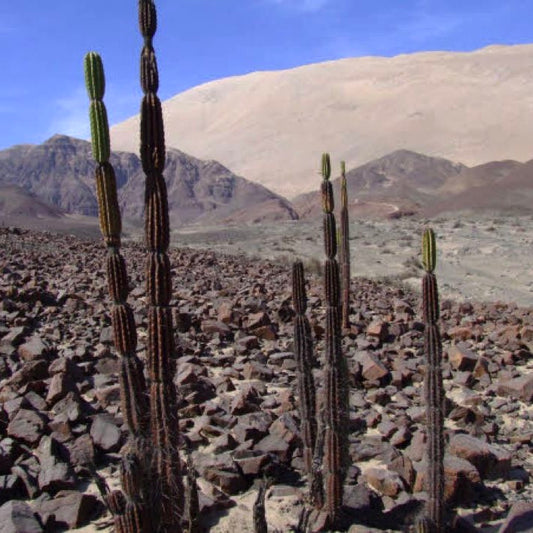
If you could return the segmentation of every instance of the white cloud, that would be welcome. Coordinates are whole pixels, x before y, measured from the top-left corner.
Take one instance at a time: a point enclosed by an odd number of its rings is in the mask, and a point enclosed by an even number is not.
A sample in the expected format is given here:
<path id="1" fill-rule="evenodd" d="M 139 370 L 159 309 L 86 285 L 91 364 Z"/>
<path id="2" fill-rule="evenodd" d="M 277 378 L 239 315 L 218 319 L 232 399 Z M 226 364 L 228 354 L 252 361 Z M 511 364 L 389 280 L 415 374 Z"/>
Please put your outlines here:
<path id="1" fill-rule="evenodd" d="M 49 126 L 47 135 L 61 134 L 84 139 L 88 139 L 90 135 L 89 113 L 88 115 L 89 101 L 85 88 L 79 86 L 71 95 L 58 99 L 54 103 L 54 116 Z"/>
<path id="2" fill-rule="evenodd" d="M 46 135 L 50 136 L 57 133 L 88 140 L 90 136 L 89 101 L 85 87 L 79 86 L 70 95 L 57 99 L 54 103 L 54 114 Z M 141 98 L 135 92 L 122 90 L 114 84 L 107 84 L 104 100 L 107 110 L 110 127 L 115 123 L 138 113 Z"/>

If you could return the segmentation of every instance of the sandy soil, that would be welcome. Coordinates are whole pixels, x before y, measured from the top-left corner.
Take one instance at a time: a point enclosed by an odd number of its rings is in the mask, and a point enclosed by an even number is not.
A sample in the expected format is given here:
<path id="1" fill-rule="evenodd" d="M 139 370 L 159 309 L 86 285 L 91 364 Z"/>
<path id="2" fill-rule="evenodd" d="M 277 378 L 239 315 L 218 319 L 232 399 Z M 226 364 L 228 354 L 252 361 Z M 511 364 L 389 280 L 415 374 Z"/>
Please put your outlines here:
<path id="1" fill-rule="evenodd" d="M 398 149 L 403 148 L 472 165 L 503 159 L 528 160 L 533 156 L 530 139 L 533 133 L 531 118 L 531 95 L 533 91 L 533 44 L 514 46 L 492 46 L 469 53 L 433 52 L 405 54 L 394 57 L 359 57 L 319 63 L 282 71 L 258 72 L 218 80 L 195 87 L 163 102 L 166 144 L 199 158 L 217 160 L 238 174 L 289 197 L 315 189 L 319 183 L 318 169 L 321 152 L 328 151 L 332 154 L 334 175 L 339 172 L 339 160 L 345 160 L 348 170 Z M 112 149 L 138 152 L 138 115 L 111 127 Z"/>
<path id="2" fill-rule="evenodd" d="M 438 259 L 436 272 L 442 297 L 463 300 L 516 302 L 520 306 L 533 306 L 533 217 L 529 215 L 463 214 L 439 217 L 430 221 L 405 218 L 397 220 L 352 220 L 350 226 L 350 242 L 352 275 L 376 278 L 389 278 L 394 281 L 407 283 L 417 289 L 420 284 L 420 241 L 423 228 L 427 225 L 432 226 L 437 235 Z M 322 227 L 320 220 L 310 221 L 297 221 L 258 226 L 233 226 L 221 228 L 191 228 L 175 231 L 172 236 L 173 245 L 215 249 L 222 252 L 274 259 L 289 263 L 297 257 L 303 259 L 310 270 L 319 271 L 323 260 Z"/>

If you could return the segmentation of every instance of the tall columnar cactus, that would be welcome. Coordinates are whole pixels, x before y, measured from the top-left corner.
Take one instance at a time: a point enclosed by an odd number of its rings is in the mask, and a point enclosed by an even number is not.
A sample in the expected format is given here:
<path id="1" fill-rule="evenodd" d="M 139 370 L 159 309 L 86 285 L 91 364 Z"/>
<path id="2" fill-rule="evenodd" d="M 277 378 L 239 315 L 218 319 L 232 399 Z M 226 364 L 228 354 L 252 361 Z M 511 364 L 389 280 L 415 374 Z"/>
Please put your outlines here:
<path id="1" fill-rule="evenodd" d="M 145 238 L 147 250 L 146 271 L 146 290 L 148 305 L 148 363 L 150 382 L 151 435 L 152 439 L 154 494 L 154 512 L 160 518 L 160 531 L 175 533 L 182 530 L 180 523 L 183 510 L 183 490 L 178 449 L 179 439 L 176 393 L 172 378 L 172 360 L 175 351 L 174 347 L 172 315 L 169 305 L 171 294 L 170 266 L 167 251 L 169 244 L 169 225 L 167 191 L 163 175 L 165 160 L 164 131 L 161 104 L 157 94 L 159 82 L 156 58 L 152 42 L 157 26 L 156 8 L 153 0 L 139 0 L 139 25 L 144 41 L 140 61 L 141 86 L 144 94 L 141 105 L 140 134 L 141 139 L 140 152 L 142 166 L 145 173 Z"/>
<path id="2" fill-rule="evenodd" d="M 347 364 L 342 352 L 340 318 L 340 281 L 338 264 L 336 259 L 337 249 L 335 218 L 333 212 L 334 207 L 333 190 L 330 179 L 331 169 L 329 154 L 322 155 L 322 197 L 324 237 L 326 258 L 325 265 L 325 289 L 326 311 L 325 346 L 325 409 L 324 466 L 325 506 L 332 525 L 339 521 L 343 498 L 343 483 L 348 462 L 348 446 L 347 437 L 348 415 L 348 389 Z"/>
<path id="3" fill-rule="evenodd" d="M 426 229 L 423 234 L 422 249 L 422 261 L 425 272 L 422 285 L 423 297 L 423 318 L 425 325 L 424 341 L 426 362 L 425 385 L 425 396 L 427 412 L 427 428 L 428 434 L 427 457 L 427 474 L 426 478 L 428 497 L 426 515 L 424 523 L 426 530 L 432 533 L 443 531 L 444 525 L 444 457 L 445 453 L 444 438 L 444 395 L 441 366 L 442 356 L 442 349 L 440 333 L 438 324 L 439 312 L 438 290 L 436 277 L 434 271 L 436 264 L 436 250 L 435 235 L 432 229 Z"/>
<path id="4" fill-rule="evenodd" d="M 345 169 L 345 162 L 341 160 L 341 186 L 340 233 L 340 253 L 342 268 L 342 296 L 341 300 L 342 314 L 342 328 L 350 328 L 349 315 L 350 287 L 350 280 L 351 276 L 350 267 L 349 227 L 348 201 L 347 190 L 347 183 Z"/>
<path id="5" fill-rule="evenodd" d="M 89 52 L 85 57 L 84 62 L 86 83 L 90 101 L 90 115 L 93 155 L 97 162 L 95 173 L 100 226 L 108 250 L 107 259 L 107 270 L 109 293 L 113 303 L 111 314 L 115 347 L 120 357 L 120 379 L 121 409 L 130 434 L 129 444 L 130 452 L 124 459 L 123 472 L 132 471 L 128 465 L 136 464 L 136 483 L 127 481 L 132 477 L 123 476 L 123 492 L 115 491 L 108 496 L 108 504 L 114 511 L 116 530 L 130 533 L 151 531 L 145 521 L 145 497 L 142 479 L 147 473 L 138 462 L 145 452 L 144 446 L 148 431 L 148 405 L 142 364 L 136 354 L 137 337 L 132 309 L 127 302 L 128 288 L 126 265 L 120 249 L 121 217 L 117 197 L 116 179 L 113 167 L 108 161 L 110 152 L 109 133 L 106 110 L 103 100 L 105 85 L 104 69 L 100 56 L 94 52 Z"/>
<path id="6" fill-rule="evenodd" d="M 303 444 L 303 456 L 307 474 L 311 479 L 312 471 L 312 464 L 317 433 L 316 406 L 316 397 L 313 373 L 313 348 L 310 325 L 305 313 L 307 308 L 307 298 L 305 286 L 304 268 L 302 261 L 297 261 L 293 263 L 292 276 L 292 296 L 295 313 L 294 324 L 294 348 L 298 371 L 298 383 L 299 405 L 301 424 L 300 431 Z"/>

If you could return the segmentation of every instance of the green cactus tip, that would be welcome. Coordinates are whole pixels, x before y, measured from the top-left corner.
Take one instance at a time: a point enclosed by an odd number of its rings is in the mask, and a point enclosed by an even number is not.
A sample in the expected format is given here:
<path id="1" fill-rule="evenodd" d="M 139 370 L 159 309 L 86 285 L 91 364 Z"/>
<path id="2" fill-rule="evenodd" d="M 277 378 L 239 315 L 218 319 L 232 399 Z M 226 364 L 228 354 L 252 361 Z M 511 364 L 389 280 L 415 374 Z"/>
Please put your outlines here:
<path id="1" fill-rule="evenodd" d="M 436 241 L 434 232 L 430 227 L 424 231 L 422 242 L 422 263 L 424 268 L 426 272 L 433 272 L 435 268 L 436 264 Z"/>
<path id="2" fill-rule="evenodd" d="M 105 78 L 102 60 L 99 54 L 93 51 L 90 51 L 85 55 L 84 62 L 85 80 L 87 90 L 90 100 L 102 100 L 105 92 Z"/>
<path id="3" fill-rule="evenodd" d="M 331 169 L 330 158 L 329 153 L 323 153 L 322 156 L 322 175 L 325 180 L 329 180 L 331 173 Z"/>

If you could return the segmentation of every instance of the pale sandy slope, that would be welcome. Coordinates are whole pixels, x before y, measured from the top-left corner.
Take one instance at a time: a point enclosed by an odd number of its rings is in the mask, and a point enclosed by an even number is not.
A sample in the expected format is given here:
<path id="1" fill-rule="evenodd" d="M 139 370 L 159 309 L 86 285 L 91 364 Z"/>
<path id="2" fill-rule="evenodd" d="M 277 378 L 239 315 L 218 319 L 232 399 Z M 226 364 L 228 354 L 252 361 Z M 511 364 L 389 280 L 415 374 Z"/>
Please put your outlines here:
<path id="1" fill-rule="evenodd" d="M 377 57 L 352 58 L 310 65 L 285 71 L 261 72 L 214 81 L 183 92 L 164 102 L 167 144 L 200 158 L 216 159 L 237 173 L 289 197 L 317 188 L 319 181 L 317 171 L 320 153 L 330 151 L 336 166 L 340 159 L 346 159 L 348 169 L 402 147 L 472 165 L 502 159 L 527 160 L 533 158 L 533 45 L 493 46 L 469 53 L 427 52 L 387 58 Z M 112 127 L 113 149 L 138 151 L 138 116 Z"/>

